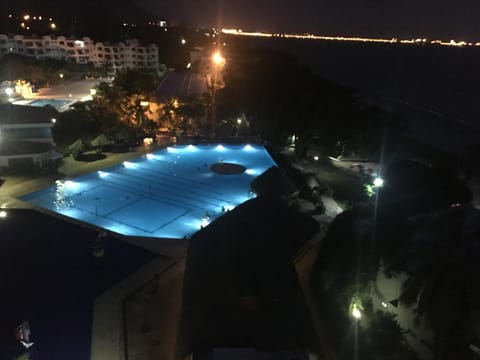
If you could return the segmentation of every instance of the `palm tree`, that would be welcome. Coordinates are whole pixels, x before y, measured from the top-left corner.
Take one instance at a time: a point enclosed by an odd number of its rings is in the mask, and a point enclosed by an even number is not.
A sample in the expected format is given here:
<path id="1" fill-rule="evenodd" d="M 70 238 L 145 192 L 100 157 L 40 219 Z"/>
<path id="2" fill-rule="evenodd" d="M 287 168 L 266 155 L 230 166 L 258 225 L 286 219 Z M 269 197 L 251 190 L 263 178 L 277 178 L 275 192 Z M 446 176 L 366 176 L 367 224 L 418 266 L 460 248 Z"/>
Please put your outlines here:
<path id="1" fill-rule="evenodd" d="M 121 103 L 122 117 L 126 122 L 128 124 L 134 126 L 143 127 L 148 119 L 146 113 L 151 113 L 149 107 L 148 102 L 144 96 L 138 95 L 132 95 L 123 99 Z"/>
<path id="2" fill-rule="evenodd" d="M 176 113 L 179 106 L 179 102 L 178 99 L 173 98 L 169 98 L 164 102 L 162 107 L 159 110 L 159 114 L 162 127 L 169 128 L 173 128 L 175 127 Z"/>
<path id="3" fill-rule="evenodd" d="M 464 209 L 457 209 L 443 214 L 429 225 L 429 239 L 435 239 L 422 245 L 414 244 L 411 252 L 408 263 L 416 265 L 409 277 L 403 284 L 400 302 L 407 306 L 413 306 L 419 323 L 422 319 L 434 331 L 435 337 L 434 352 L 436 360 L 443 359 L 463 358 L 462 353 L 468 351 L 468 344 L 466 340 L 471 330 L 469 322 L 474 296 L 478 296 L 478 292 L 472 287 L 476 285 L 474 279 L 478 274 L 479 267 L 478 260 L 469 254 L 470 240 L 462 230 Z"/>

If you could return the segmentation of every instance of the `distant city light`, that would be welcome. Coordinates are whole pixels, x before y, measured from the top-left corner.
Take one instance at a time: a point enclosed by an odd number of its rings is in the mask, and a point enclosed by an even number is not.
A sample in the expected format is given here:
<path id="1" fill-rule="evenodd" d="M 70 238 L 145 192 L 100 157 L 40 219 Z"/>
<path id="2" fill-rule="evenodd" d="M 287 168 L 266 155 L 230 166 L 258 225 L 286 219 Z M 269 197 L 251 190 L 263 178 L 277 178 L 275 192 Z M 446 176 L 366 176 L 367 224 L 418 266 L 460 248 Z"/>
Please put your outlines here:
<path id="1" fill-rule="evenodd" d="M 480 42 L 471 42 L 452 40 L 447 41 L 439 40 L 429 40 L 425 38 L 399 39 L 395 37 L 389 38 L 372 38 L 352 36 L 331 36 L 308 34 L 296 34 L 278 33 L 256 32 L 250 32 L 239 29 L 222 29 L 221 31 L 226 34 L 233 35 L 261 37 L 270 37 L 293 38 L 299 39 L 322 40 L 337 41 L 360 42 L 385 43 L 388 44 L 401 44 L 424 45 L 428 44 L 446 46 L 462 47 L 469 46 L 480 46 Z"/>
<path id="2" fill-rule="evenodd" d="M 184 45 L 186 44 L 186 40 L 182 38 L 181 40 L 181 44 Z"/>
<path id="3" fill-rule="evenodd" d="M 318 156 L 314 156 L 314 160 L 317 161 L 319 160 L 319 157 Z"/>
<path id="4" fill-rule="evenodd" d="M 56 27 L 57 27 L 55 23 L 51 23 L 50 26 L 51 29 L 56 29 Z"/>
<path id="5" fill-rule="evenodd" d="M 56 118 L 52 118 L 51 121 L 52 123 L 56 123 Z"/>
<path id="6" fill-rule="evenodd" d="M 3 210 L 1 211 L 0 212 L 0 218 L 6 218 L 7 216 L 7 212 Z"/>
<path id="7" fill-rule="evenodd" d="M 28 15 L 24 15 L 23 18 L 25 21 L 29 20 L 30 19 L 30 15 L 26 14 Z"/>

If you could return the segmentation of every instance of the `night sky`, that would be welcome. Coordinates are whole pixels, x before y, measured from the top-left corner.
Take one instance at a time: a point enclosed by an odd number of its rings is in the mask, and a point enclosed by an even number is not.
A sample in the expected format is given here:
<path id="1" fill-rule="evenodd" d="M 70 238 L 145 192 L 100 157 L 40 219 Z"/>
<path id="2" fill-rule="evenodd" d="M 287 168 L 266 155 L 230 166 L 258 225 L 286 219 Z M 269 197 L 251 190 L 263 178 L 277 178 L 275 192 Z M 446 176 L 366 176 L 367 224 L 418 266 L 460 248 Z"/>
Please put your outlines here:
<path id="1" fill-rule="evenodd" d="M 154 2 L 150 0 L 138 0 L 137 3 L 146 9 L 157 10 L 160 14 L 162 8 L 171 17 L 200 24 L 214 22 L 224 27 L 239 27 L 255 30 L 282 31 L 308 31 L 329 34 L 344 34 L 378 36 L 423 36 L 431 38 L 438 37 L 447 38 L 451 37 L 480 39 L 480 23 L 478 19 L 480 4 L 479 0 L 307 0 L 194 0 L 162 0 Z"/>
<path id="2" fill-rule="evenodd" d="M 275 32 L 310 32 L 328 35 L 340 35 L 417 37 L 438 38 L 445 40 L 453 38 L 463 40 L 480 41 L 480 22 L 478 18 L 480 4 L 479 0 L 291 0 L 120 0 L 85 0 L 81 1 L 53 0 L 8 0 L 1 1 L 0 10 L 5 10 L 14 6 L 26 9 L 30 7 L 56 9 L 63 7 L 70 11 L 74 10 L 79 14 L 93 14 L 95 9 L 127 16 L 141 13 L 151 17 L 165 18 L 179 24 L 186 24 L 196 26 L 213 26 L 242 28 L 246 30 L 257 30 Z"/>

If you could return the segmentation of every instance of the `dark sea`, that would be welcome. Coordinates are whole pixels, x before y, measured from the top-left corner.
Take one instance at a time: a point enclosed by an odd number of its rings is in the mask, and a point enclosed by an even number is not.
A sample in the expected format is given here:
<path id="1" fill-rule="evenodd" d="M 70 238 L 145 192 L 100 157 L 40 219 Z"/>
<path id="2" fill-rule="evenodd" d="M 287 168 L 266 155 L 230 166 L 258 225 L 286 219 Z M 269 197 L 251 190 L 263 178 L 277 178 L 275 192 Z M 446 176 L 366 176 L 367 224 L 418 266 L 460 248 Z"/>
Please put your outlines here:
<path id="1" fill-rule="evenodd" d="M 308 66 L 317 74 L 332 81 L 357 89 L 361 97 L 386 109 L 402 115 L 409 123 L 413 134 L 422 138 L 428 137 L 430 143 L 455 152 L 462 151 L 467 146 L 480 142 L 480 47 L 466 47 L 462 48 L 441 46 L 363 43 L 275 38 L 236 38 L 230 39 L 231 44 L 237 46 L 280 50 L 295 55 L 301 63 Z"/>

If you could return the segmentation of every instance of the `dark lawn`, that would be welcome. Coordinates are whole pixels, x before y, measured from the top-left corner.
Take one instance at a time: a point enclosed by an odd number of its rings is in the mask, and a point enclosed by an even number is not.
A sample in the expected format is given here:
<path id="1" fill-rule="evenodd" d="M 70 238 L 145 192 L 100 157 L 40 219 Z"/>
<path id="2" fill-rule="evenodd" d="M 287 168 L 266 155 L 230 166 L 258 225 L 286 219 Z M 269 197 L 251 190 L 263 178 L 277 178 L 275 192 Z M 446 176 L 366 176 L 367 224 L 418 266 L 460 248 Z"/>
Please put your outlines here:
<path id="1" fill-rule="evenodd" d="M 16 349 L 13 333 L 14 328 L 23 320 L 27 320 L 31 326 L 35 359 L 89 359 L 90 350 L 93 302 L 96 296 L 152 259 L 153 255 L 146 251 L 127 244 L 117 239 L 111 238 L 106 241 L 104 258 L 99 259 L 92 256 L 92 244 L 99 233 L 43 214 L 28 210 L 7 210 L 8 214 L 6 218 L 0 218 L 0 359 L 11 359 L 10 353 Z"/>

